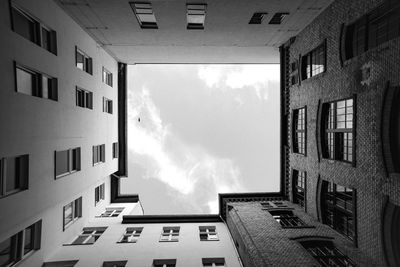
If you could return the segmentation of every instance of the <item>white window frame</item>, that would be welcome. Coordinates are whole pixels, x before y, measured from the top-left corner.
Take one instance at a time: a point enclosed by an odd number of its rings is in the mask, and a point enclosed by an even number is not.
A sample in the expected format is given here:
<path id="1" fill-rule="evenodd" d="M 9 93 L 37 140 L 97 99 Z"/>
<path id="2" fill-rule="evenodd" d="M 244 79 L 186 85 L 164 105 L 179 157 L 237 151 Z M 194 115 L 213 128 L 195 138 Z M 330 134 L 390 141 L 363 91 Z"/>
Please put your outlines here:
<path id="1" fill-rule="evenodd" d="M 163 227 L 162 231 L 159 242 L 177 242 L 179 241 L 179 237 L 180 227 L 178 226 L 175 226 L 171 227 Z M 177 231 L 177 233 L 175 232 L 173 231 Z M 167 237 L 167 239 L 164 238 Z"/>
<path id="2" fill-rule="evenodd" d="M 63 231 L 71 225 L 82 216 L 82 197 L 80 197 L 69 203 L 63 207 Z M 71 205 L 72 215 L 72 220 L 69 222 L 65 224 L 65 215 L 66 207 L 68 206 Z"/>
<path id="3" fill-rule="evenodd" d="M 217 233 L 216 228 L 215 226 L 199 226 L 199 230 L 200 240 L 203 241 L 219 241 L 219 238 Z M 202 235 L 206 235 L 207 237 L 207 239 L 202 239 L 201 237 Z M 215 236 L 215 238 L 210 237 L 212 236 Z"/>
<path id="4" fill-rule="evenodd" d="M 95 188 L 95 206 L 103 200 L 105 199 L 105 183 L 103 183 L 101 184 Z M 96 191 L 98 191 L 98 200 L 96 196 L 96 195 Z"/>
<path id="5" fill-rule="evenodd" d="M 144 228 L 142 227 L 127 227 L 125 231 L 121 238 L 117 243 L 137 243 L 140 236 L 143 231 Z M 128 241 L 123 241 L 125 237 L 126 237 Z M 131 233 L 128 233 L 129 232 Z"/>
<path id="6" fill-rule="evenodd" d="M 102 82 L 110 86 L 111 87 L 113 87 L 113 73 L 109 71 L 103 66 L 102 69 Z"/>
<path id="7" fill-rule="evenodd" d="M 101 217 L 105 218 L 112 217 L 117 217 L 123 212 L 124 208 L 122 207 L 107 207 L 103 213 L 102 213 L 98 216 L 96 217 Z M 111 211 L 111 213 L 107 214 L 108 211 Z M 117 216 L 112 216 L 116 214 L 117 214 Z"/>
<path id="8" fill-rule="evenodd" d="M 113 114 L 113 102 L 112 100 L 105 97 L 103 97 L 103 112 L 110 113 L 108 114 Z"/>
<path id="9" fill-rule="evenodd" d="M 84 227 L 80 235 L 73 240 L 70 245 L 91 245 L 95 243 L 101 236 L 105 231 L 106 231 L 107 227 Z M 73 243 L 77 240 L 82 237 L 87 237 L 80 243 Z M 93 237 L 99 237 L 92 243 L 88 243 L 88 239 L 89 240 Z M 84 232 L 88 232 L 91 231 L 91 233 L 88 233 L 84 234 Z M 101 231 L 101 233 L 96 233 L 99 231 Z"/>

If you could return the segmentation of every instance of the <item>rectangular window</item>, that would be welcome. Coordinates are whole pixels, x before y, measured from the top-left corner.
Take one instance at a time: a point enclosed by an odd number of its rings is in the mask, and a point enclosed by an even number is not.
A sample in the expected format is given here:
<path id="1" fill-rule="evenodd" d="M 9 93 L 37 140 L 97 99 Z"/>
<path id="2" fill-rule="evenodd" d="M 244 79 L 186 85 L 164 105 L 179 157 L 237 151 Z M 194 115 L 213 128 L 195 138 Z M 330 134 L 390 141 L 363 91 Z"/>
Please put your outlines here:
<path id="1" fill-rule="evenodd" d="M 106 208 L 106 210 L 98 217 L 118 217 L 120 214 L 124 209 L 123 207 L 114 207 L 110 208 Z"/>
<path id="2" fill-rule="evenodd" d="M 40 220 L 9 238 L 1 242 L 0 243 L 0 266 L 13 266 L 20 261 L 25 258 L 29 255 L 35 250 L 39 250 L 41 242 L 41 227 L 42 221 Z"/>
<path id="3" fill-rule="evenodd" d="M 112 146 L 113 155 L 113 159 L 116 158 L 120 157 L 119 156 L 119 149 L 118 142 L 114 142 Z"/>
<path id="4" fill-rule="evenodd" d="M 122 260 L 124 261 L 107 261 L 103 262 L 103 263 L 102 267 L 125 267 L 127 262 L 127 260 Z"/>
<path id="5" fill-rule="evenodd" d="M 55 174 L 56 178 L 57 178 L 73 173 L 77 171 L 80 171 L 81 167 L 81 151 L 80 147 L 78 148 L 71 149 L 60 151 L 55 151 Z"/>
<path id="6" fill-rule="evenodd" d="M 16 92 L 25 94 L 42 98 L 50 99 L 56 101 L 58 100 L 58 82 L 57 78 L 51 77 L 47 75 L 22 66 L 15 63 L 16 87 Z"/>
<path id="7" fill-rule="evenodd" d="M 0 161 L 0 197 L 2 197 L 15 193 L 19 191 L 28 189 L 29 171 L 29 155 L 21 155 L 19 156 L 2 158 Z"/>
<path id="8" fill-rule="evenodd" d="M 71 202 L 65 206 L 63 208 L 63 231 L 75 221 L 79 218 L 82 217 L 82 197 L 79 198 Z"/>
<path id="9" fill-rule="evenodd" d="M 216 231 L 216 227 L 214 226 L 199 226 L 199 230 L 200 238 L 201 241 L 218 241 L 219 239 Z"/>
<path id="10" fill-rule="evenodd" d="M 323 106 L 322 120 L 324 124 L 325 132 L 320 136 L 323 138 L 322 143 L 323 145 L 322 154 L 324 158 L 348 162 L 353 162 L 353 113 L 354 115 L 353 106 L 353 98 L 329 103 L 324 103 Z"/>
<path id="11" fill-rule="evenodd" d="M 90 245 L 95 243 L 105 231 L 108 228 L 106 227 L 85 227 L 87 228 L 83 228 L 83 230 L 81 234 L 70 244 L 72 245 Z"/>
<path id="12" fill-rule="evenodd" d="M 179 235 L 180 227 L 163 227 L 163 232 L 161 233 L 160 242 L 175 242 L 179 241 Z"/>
<path id="13" fill-rule="evenodd" d="M 302 55 L 301 66 L 302 81 L 303 80 L 310 78 L 326 71 L 326 42 L 323 43 L 316 48 L 307 54 L 303 56 Z"/>
<path id="14" fill-rule="evenodd" d="M 78 261 L 79 260 L 68 260 L 64 261 L 60 261 L 44 262 L 42 266 L 43 267 L 74 267 Z"/>
<path id="15" fill-rule="evenodd" d="M 104 163 L 105 161 L 105 144 L 101 144 L 103 145 L 99 145 L 93 146 L 93 165 L 96 165 L 100 163 Z"/>
<path id="16" fill-rule="evenodd" d="M 175 267 L 176 265 L 176 259 L 155 259 L 154 261 L 153 259 L 153 263 L 152 267 Z"/>
<path id="17" fill-rule="evenodd" d="M 293 110 L 292 134 L 293 152 L 296 153 L 305 155 L 306 153 L 306 108 L 304 107 L 302 108 Z"/>
<path id="18" fill-rule="evenodd" d="M 298 204 L 303 207 L 305 207 L 306 183 L 306 173 L 305 171 L 293 170 L 292 190 L 293 194 L 293 203 Z"/>
<path id="19" fill-rule="evenodd" d="M 92 69 L 93 71 L 93 66 L 92 58 L 76 47 L 76 67 L 92 75 L 93 74 Z"/>
<path id="20" fill-rule="evenodd" d="M 289 210 L 269 210 L 269 212 L 277 222 L 279 222 L 283 229 L 284 228 L 293 228 L 302 227 L 306 226 L 304 222 L 297 216 L 293 214 L 293 211 Z"/>
<path id="21" fill-rule="evenodd" d="M 108 99 L 104 97 L 103 98 L 103 112 L 105 112 L 111 114 L 113 113 L 113 104 L 112 100 Z"/>
<path id="22" fill-rule="evenodd" d="M 56 55 L 57 53 L 57 41 L 56 32 L 48 27 L 41 23 L 36 19 L 25 11 L 18 7 L 12 2 L 11 8 L 12 30 L 27 39 L 42 47 L 52 53 Z"/>
<path id="23" fill-rule="evenodd" d="M 105 183 L 104 183 L 100 185 L 95 188 L 95 207 L 100 201 L 105 199 Z"/>
<path id="24" fill-rule="evenodd" d="M 257 12 L 255 13 L 254 13 L 249 22 L 249 24 L 262 24 L 263 19 L 269 14 L 265 12 Z"/>
<path id="25" fill-rule="evenodd" d="M 282 24 L 283 20 L 290 14 L 286 12 L 278 12 L 280 13 L 275 13 L 269 22 L 269 24 L 278 25 Z"/>
<path id="26" fill-rule="evenodd" d="M 113 74 L 105 68 L 103 66 L 102 71 L 102 81 L 108 85 L 112 87 L 113 85 Z"/>
<path id="27" fill-rule="evenodd" d="M 202 261 L 203 267 L 214 267 L 225 266 L 225 259 L 223 258 L 202 258 Z"/>
<path id="28" fill-rule="evenodd" d="M 206 12 L 206 4 L 187 4 L 187 29 L 204 29 L 205 18 Z"/>
<path id="29" fill-rule="evenodd" d="M 119 242 L 120 243 L 136 243 L 138 240 L 143 230 L 143 227 L 128 227 L 130 228 L 126 228 L 126 230 L 121 239 Z"/>
<path id="30" fill-rule="evenodd" d="M 82 107 L 84 108 L 93 109 L 93 93 L 91 92 L 78 87 L 76 87 L 76 106 Z"/>
<path id="31" fill-rule="evenodd" d="M 152 9 L 152 5 L 151 3 L 141 2 L 130 2 L 131 7 L 137 19 L 139 24 L 142 29 L 158 29 L 157 22 L 154 14 Z"/>
<path id="32" fill-rule="evenodd" d="M 345 255 L 334 246 L 333 242 L 329 241 L 321 240 L 311 240 L 307 241 L 300 242 L 303 247 L 323 266 L 340 266 L 355 267 L 356 265 Z"/>

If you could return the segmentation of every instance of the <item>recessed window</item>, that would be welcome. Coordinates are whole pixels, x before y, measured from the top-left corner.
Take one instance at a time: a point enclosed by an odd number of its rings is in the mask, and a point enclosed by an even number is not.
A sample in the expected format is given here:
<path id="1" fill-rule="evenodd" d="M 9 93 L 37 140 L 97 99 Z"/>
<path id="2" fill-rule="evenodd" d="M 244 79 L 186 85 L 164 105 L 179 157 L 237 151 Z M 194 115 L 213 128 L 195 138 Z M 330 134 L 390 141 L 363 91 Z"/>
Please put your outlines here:
<path id="1" fill-rule="evenodd" d="M 113 74 L 104 67 L 102 69 L 102 81 L 106 84 L 112 87 L 113 85 Z"/>
<path id="2" fill-rule="evenodd" d="M 200 238 L 201 241 L 218 241 L 219 239 L 216 231 L 216 227 L 214 226 L 199 226 L 199 230 Z"/>
<path id="3" fill-rule="evenodd" d="M 15 64 L 16 84 L 16 92 L 38 97 L 50 99 L 56 101 L 58 100 L 58 82 L 57 78 L 52 77 L 48 75 L 38 72 L 21 65 Z"/>
<path id="4" fill-rule="evenodd" d="M 293 211 L 289 210 L 269 210 L 269 212 L 273 217 L 282 227 L 283 228 L 294 228 L 303 227 L 307 225 L 297 216 L 293 214 Z"/>
<path id="5" fill-rule="evenodd" d="M 127 262 L 127 260 L 123 261 L 107 261 L 103 262 L 103 267 L 125 267 Z"/>
<path id="6" fill-rule="evenodd" d="M 42 221 L 40 220 L 9 238 L 1 242 L 0 243 L 0 266 L 13 266 L 23 259 L 27 257 L 35 250 L 40 249 L 41 241 L 41 227 Z"/>
<path id="7" fill-rule="evenodd" d="M 66 261 L 62 261 L 44 262 L 42 266 L 43 267 L 74 267 L 79 260 L 68 260 Z"/>
<path id="8" fill-rule="evenodd" d="M 64 230 L 79 218 L 82 217 L 82 197 L 79 198 L 69 203 L 63 207 L 63 230 Z"/>
<path id="9" fill-rule="evenodd" d="M 354 240 L 355 238 L 355 232 L 356 232 L 354 220 L 355 198 L 355 191 L 349 188 L 344 187 L 327 181 L 323 181 L 321 191 L 321 208 L 322 222 L 328 225 L 340 233 L 341 233 L 348 237 L 349 239 Z"/>
<path id="10" fill-rule="evenodd" d="M 353 107 L 353 100 L 351 97 L 350 99 L 342 100 L 323 104 L 322 109 L 322 120 L 324 132 L 321 134 L 322 142 L 322 156 L 325 158 L 341 161 L 349 162 L 353 162 L 354 157 L 353 148 L 354 144 L 353 141 L 353 116 L 354 112 Z"/>
<path id="11" fill-rule="evenodd" d="M 118 217 L 124 209 L 123 207 L 113 207 L 111 208 L 106 208 L 106 210 L 98 217 Z"/>
<path id="12" fill-rule="evenodd" d="M 105 144 L 101 144 L 103 145 L 97 145 L 92 147 L 93 157 L 93 166 L 98 164 L 100 163 L 104 163 L 105 161 Z"/>
<path id="13" fill-rule="evenodd" d="M 322 73 L 326 71 L 326 44 L 324 41 L 324 43 L 320 45 L 316 48 L 302 57 L 301 64 L 301 72 L 302 80 L 304 80 L 312 77 Z"/>
<path id="14" fill-rule="evenodd" d="M 76 47 L 76 54 L 75 52 L 76 58 L 76 67 L 92 75 L 93 74 L 92 69 L 93 71 L 93 66 L 92 58 Z"/>
<path id="15" fill-rule="evenodd" d="M 95 188 L 95 207 L 100 201 L 105 199 L 105 183 L 104 183 L 100 185 Z"/>
<path id="16" fill-rule="evenodd" d="M 2 197 L 15 193 L 19 191 L 28 189 L 29 171 L 29 155 L 21 155 L 19 156 L 2 158 L 0 161 L 0 197 Z"/>
<path id="17" fill-rule="evenodd" d="M 11 9 L 12 27 L 13 31 L 17 33 L 27 39 L 42 47 L 52 53 L 56 55 L 57 53 L 57 41 L 56 32 L 48 27 L 41 23 L 36 19 L 25 11 L 18 7 L 12 2 Z"/>
<path id="18" fill-rule="evenodd" d="M 118 158 L 119 156 L 119 149 L 118 142 L 114 142 L 112 146 L 113 155 L 113 159 Z"/>
<path id="19" fill-rule="evenodd" d="M 130 2 L 131 7 L 137 19 L 139 24 L 142 29 L 158 29 L 157 22 L 154 14 L 152 8 L 152 4 L 147 2 Z"/>
<path id="20" fill-rule="evenodd" d="M 278 12 L 280 13 L 275 13 L 269 22 L 269 24 L 272 24 L 277 25 L 282 24 L 283 20 L 290 14 L 286 12 Z"/>
<path id="21" fill-rule="evenodd" d="M 128 227 L 130 228 L 126 228 L 126 230 L 121 239 L 119 242 L 120 243 L 136 243 L 141 234 L 143 230 L 143 227 Z"/>
<path id="22" fill-rule="evenodd" d="M 81 149 L 79 148 L 73 148 L 75 149 L 71 149 L 60 151 L 56 151 L 55 154 L 55 174 L 56 178 L 57 178 L 73 173 L 77 171 L 80 171 L 81 167 Z"/>
<path id="23" fill-rule="evenodd" d="M 93 109 L 93 93 L 91 92 L 78 87 L 76 87 L 76 106 L 77 106 L 89 109 Z"/>
<path id="24" fill-rule="evenodd" d="M 305 207 L 306 184 L 306 173 L 305 171 L 293 170 L 292 190 L 293 194 L 293 203 L 298 204 L 302 207 Z"/>
<path id="25" fill-rule="evenodd" d="M 83 228 L 83 230 L 81 234 L 70 244 L 72 245 L 90 245 L 95 243 L 105 231 L 108 228 L 106 227 L 85 227 L 87 228 Z"/>
<path id="26" fill-rule="evenodd" d="M 103 98 L 103 112 L 105 112 L 111 114 L 113 113 L 113 104 L 112 100 L 108 99 L 104 97 Z"/>
<path id="27" fill-rule="evenodd" d="M 292 139 L 293 147 L 293 152 L 296 153 L 305 155 L 306 153 L 306 108 L 304 107 L 302 108 L 293 110 L 292 132 L 292 136 L 293 140 Z"/>
<path id="28" fill-rule="evenodd" d="M 308 252 L 312 256 L 323 266 L 341 266 L 354 267 L 356 266 L 348 257 L 335 247 L 332 241 L 311 240 L 307 241 L 300 242 L 301 244 Z"/>
<path id="29" fill-rule="evenodd" d="M 255 13 L 254 13 L 249 22 L 249 24 L 262 24 L 262 22 L 267 15 L 269 13 L 263 12 L 257 12 Z"/>
<path id="30" fill-rule="evenodd" d="M 214 267 L 225 266 L 225 259 L 223 258 L 202 258 L 202 261 L 203 267 Z"/>
<path id="31" fill-rule="evenodd" d="M 176 265 L 176 259 L 155 259 L 154 261 L 153 259 L 153 263 L 152 267 L 175 267 Z"/>
<path id="32" fill-rule="evenodd" d="M 206 4 L 187 4 L 187 29 L 204 29 L 205 18 L 206 14 Z"/>
<path id="33" fill-rule="evenodd" d="M 180 227 L 163 227 L 163 230 L 161 234 L 160 241 L 161 242 L 177 242 L 179 239 L 179 235 Z"/>

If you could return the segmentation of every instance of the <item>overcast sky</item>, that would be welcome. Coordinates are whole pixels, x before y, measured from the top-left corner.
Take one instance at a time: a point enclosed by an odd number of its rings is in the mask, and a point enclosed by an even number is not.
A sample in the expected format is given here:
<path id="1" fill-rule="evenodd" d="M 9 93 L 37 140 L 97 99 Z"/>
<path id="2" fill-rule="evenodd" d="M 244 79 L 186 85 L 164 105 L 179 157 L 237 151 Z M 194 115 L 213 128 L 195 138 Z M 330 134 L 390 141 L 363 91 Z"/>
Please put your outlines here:
<path id="1" fill-rule="evenodd" d="M 237 192 L 279 192 L 279 65 L 183 65 L 133 65 L 128 67 L 128 172 L 129 178 L 123 181 L 121 189 L 122 193 L 138 193 L 146 214 L 167 214 L 218 213 L 218 193 Z"/>

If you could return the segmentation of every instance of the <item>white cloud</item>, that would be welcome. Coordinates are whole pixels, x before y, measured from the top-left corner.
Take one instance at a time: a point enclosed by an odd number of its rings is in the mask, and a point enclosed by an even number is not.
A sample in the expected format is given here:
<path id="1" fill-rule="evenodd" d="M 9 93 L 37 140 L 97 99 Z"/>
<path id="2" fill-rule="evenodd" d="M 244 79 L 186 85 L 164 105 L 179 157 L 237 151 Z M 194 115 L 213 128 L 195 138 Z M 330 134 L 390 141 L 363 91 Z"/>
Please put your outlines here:
<path id="1" fill-rule="evenodd" d="M 158 179 L 183 195 L 189 203 L 195 202 L 199 206 L 205 205 L 202 203 L 213 203 L 218 193 L 227 192 L 235 192 L 244 188 L 240 183 L 240 171 L 231 159 L 218 158 L 210 154 L 201 147 L 194 145 L 185 144 L 174 135 L 172 125 L 165 124 L 162 120 L 158 109 L 155 105 L 148 90 L 145 87 L 139 92 L 129 92 L 129 109 L 128 113 L 129 117 L 128 142 L 130 151 L 133 155 L 133 160 L 137 163 L 147 167 L 147 176 Z M 208 204 L 209 211 L 216 212 L 214 204 Z"/>

